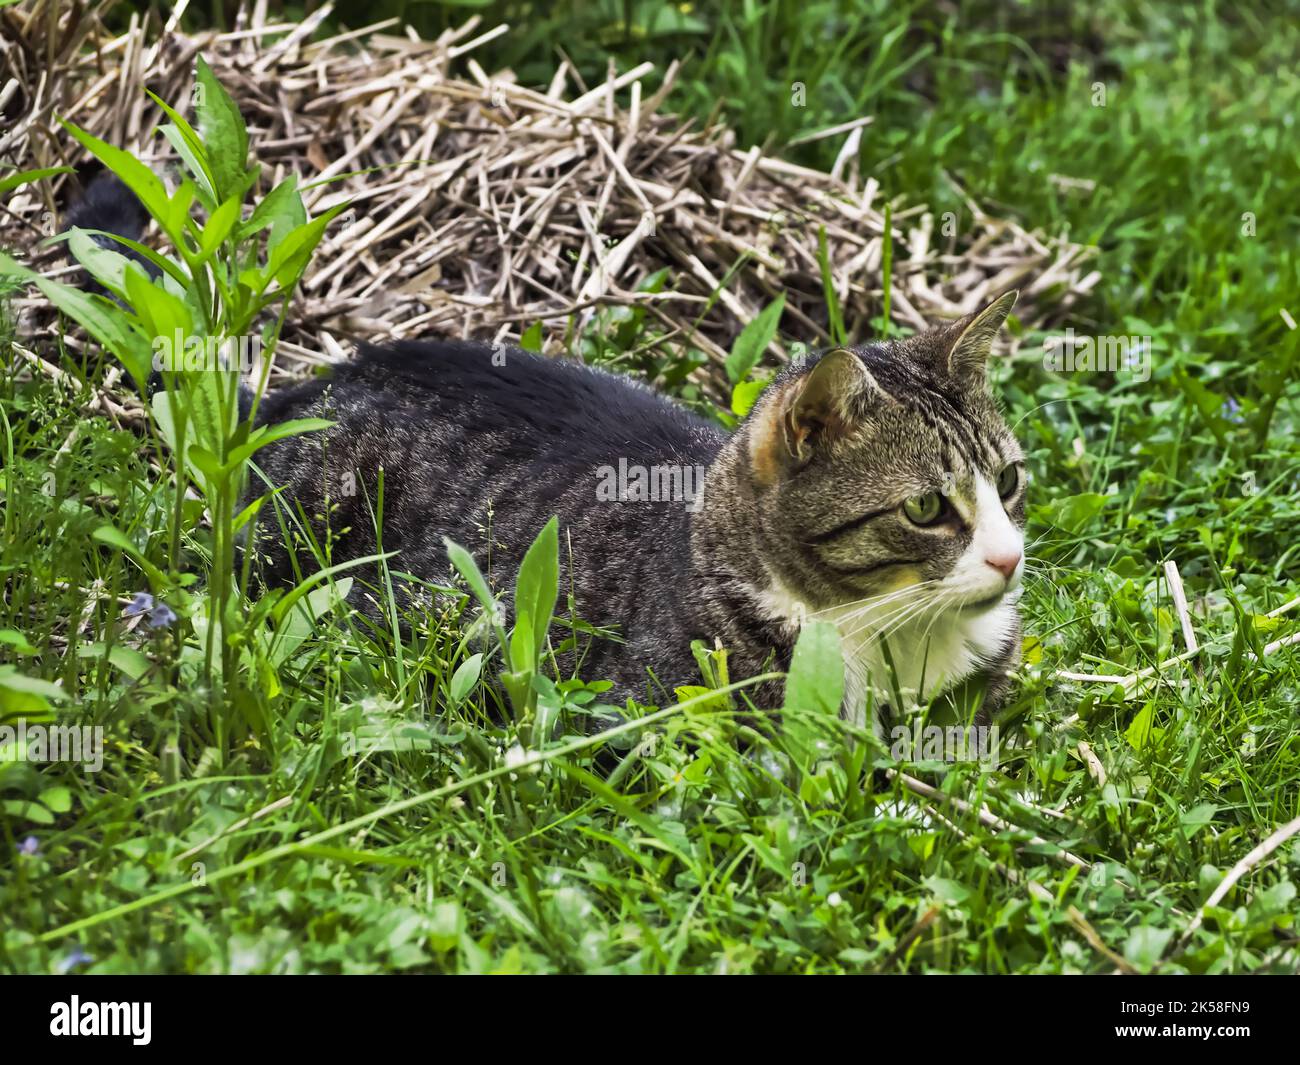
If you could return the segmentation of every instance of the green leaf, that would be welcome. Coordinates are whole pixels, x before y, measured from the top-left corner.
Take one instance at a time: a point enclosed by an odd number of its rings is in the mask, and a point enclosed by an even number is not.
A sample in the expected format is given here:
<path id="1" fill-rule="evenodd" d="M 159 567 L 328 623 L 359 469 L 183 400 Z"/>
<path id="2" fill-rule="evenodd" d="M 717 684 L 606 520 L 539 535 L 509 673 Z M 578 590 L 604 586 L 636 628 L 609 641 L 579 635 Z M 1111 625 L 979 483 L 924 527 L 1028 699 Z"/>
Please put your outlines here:
<path id="1" fill-rule="evenodd" d="M 92 539 L 121 551 L 133 559 L 154 582 L 160 585 L 164 583 L 164 576 L 160 570 L 146 559 L 138 547 L 121 531 L 110 525 L 103 525 L 92 532 Z"/>
<path id="2" fill-rule="evenodd" d="M 197 124 L 213 174 L 217 200 L 223 200 L 238 194 L 242 198 L 242 184 L 247 167 L 249 147 L 247 130 L 242 116 L 236 104 L 217 79 L 203 58 L 199 56 L 196 61 L 196 72 L 199 91 L 196 95 Z"/>
<path id="3" fill-rule="evenodd" d="M 839 300 L 834 285 L 834 280 L 829 258 L 825 225 L 820 225 L 818 231 L 818 263 L 823 284 L 824 296 L 827 309 L 829 330 L 832 342 L 837 345 L 844 345 L 846 336 Z M 885 238 L 888 243 L 889 238 L 888 233 Z"/>
<path id="4" fill-rule="evenodd" d="M 183 231 L 176 225 L 172 210 L 172 206 L 162 182 L 150 169 L 129 153 L 106 143 L 63 119 L 59 119 L 61 125 L 124 183 L 137 197 L 148 213 L 157 220 L 177 248 L 183 247 Z"/>
<path id="5" fill-rule="evenodd" d="M 743 380 L 752 368 L 759 362 L 764 352 L 775 337 L 786 297 L 781 293 L 776 300 L 765 308 L 745 327 L 737 338 L 725 362 L 725 369 L 729 380 L 733 385 Z"/>
<path id="6" fill-rule="evenodd" d="M 25 821 L 41 825 L 51 825 L 55 822 L 53 815 L 44 807 L 34 801 L 8 800 L 0 804 L 0 811 L 21 821 Z"/>
<path id="7" fill-rule="evenodd" d="M 179 262 L 162 254 L 137 241 L 118 234 L 97 230 L 75 227 L 71 230 L 51 239 L 51 243 L 63 240 L 71 241 L 73 234 L 80 233 L 102 236 L 130 249 L 156 266 L 160 272 L 166 274 L 175 282 L 178 290 L 183 291 L 191 281 Z"/>
<path id="8" fill-rule="evenodd" d="M 531 669 L 539 661 L 547 636 L 558 593 L 558 519 L 553 516 L 542 529 L 526 553 L 520 568 L 516 583 L 514 606 L 517 625 L 527 624 L 526 631 L 532 642 L 532 653 L 527 664 Z M 511 665 L 513 669 L 523 668 L 512 656 Z"/>
<path id="9" fill-rule="evenodd" d="M 227 238 L 240 218 L 241 200 L 232 196 L 223 202 L 209 218 L 200 235 L 200 259 L 205 260 L 213 254 Z"/>
<path id="10" fill-rule="evenodd" d="M 85 229 L 75 228 L 68 233 L 67 241 L 69 249 L 74 257 L 98 283 L 121 299 L 126 300 L 126 285 L 125 274 L 127 270 L 133 270 L 145 277 L 142 266 L 117 251 L 100 246 Z"/>
<path id="11" fill-rule="evenodd" d="M 1095 493 L 1082 493 L 1053 500 L 1044 507 L 1036 508 L 1036 513 L 1046 522 L 1056 527 L 1076 535 L 1084 532 L 1105 507 L 1111 497 Z"/>
<path id="12" fill-rule="evenodd" d="M 476 653 L 465 660 L 454 673 L 450 683 L 450 698 L 453 707 L 457 707 L 465 700 L 469 693 L 479 681 L 484 657 L 482 653 Z"/>
<path id="13" fill-rule="evenodd" d="M 771 381 L 768 377 L 758 379 L 741 381 L 734 386 L 731 399 L 731 410 L 737 415 L 743 417 L 749 413 L 759 397 Z"/>
<path id="14" fill-rule="evenodd" d="M 39 650 L 30 644 L 22 633 L 14 629 L 1 629 L 0 634 L 0 644 L 8 645 L 12 649 L 12 653 L 27 656 L 37 654 Z"/>
<path id="15" fill-rule="evenodd" d="M 119 669 L 125 675 L 132 680 L 138 680 L 152 668 L 152 664 L 147 657 L 135 649 L 120 644 L 114 645 L 110 650 L 103 642 L 81 645 L 77 651 L 78 657 L 100 660 L 107 654 L 108 661 Z"/>
<path id="16" fill-rule="evenodd" d="M 536 322 L 521 335 L 520 347 L 524 350 L 536 353 L 540 353 L 542 349 L 543 332 L 541 322 Z"/>
<path id="17" fill-rule="evenodd" d="M 317 585 L 346 570 L 360 567 L 386 560 L 394 556 L 397 552 L 383 552 L 348 560 L 325 568 L 306 577 L 287 594 L 276 602 L 271 614 L 274 623 L 279 626 L 299 603 L 302 598 L 310 594 Z M 343 582 L 339 581 L 340 594 L 346 594 L 342 592 Z"/>
<path id="18" fill-rule="evenodd" d="M 1125 732 L 1125 737 L 1134 750 L 1141 751 L 1146 747 L 1154 735 L 1158 735 L 1158 730 L 1153 729 L 1154 713 L 1154 702 L 1148 702 L 1135 716 Z"/>
<path id="19" fill-rule="evenodd" d="M 428 944 L 434 950 L 440 952 L 450 951 L 456 946 L 464 927 L 464 920 L 460 903 L 454 899 L 439 902 L 434 905 L 428 921 Z"/>
<path id="20" fill-rule="evenodd" d="M 42 277 L 0 252 L 0 275 L 17 277 L 35 284 L 58 308 L 83 326 L 91 336 L 122 362 L 142 392 L 146 388 L 152 365 L 152 350 L 144 338 L 137 330 L 129 313 L 106 299 Z M 137 271 L 127 271 L 126 278 L 140 277 Z"/>
<path id="21" fill-rule="evenodd" d="M 951 879 L 935 876 L 925 877 L 922 883 L 940 902 L 959 905 L 970 897 L 971 891 L 960 883 Z"/>
<path id="22" fill-rule="evenodd" d="M 227 456 L 227 468 L 232 469 L 245 461 L 262 448 L 277 441 L 290 437 L 323 430 L 333 426 L 335 422 L 320 418 L 301 418 L 261 427 L 255 431 L 247 442 L 230 450 Z"/>
<path id="23" fill-rule="evenodd" d="M 67 787 L 57 786 L 42 791 L 38 796 L 38 801 L 43 805 L 56 814 L 67 813 L 72 807 L 72 793 Z"/>
<path id="24" fill-rule="evenodd" d="M 1220 446 L 1227 447 L 1230 424 L 1223 415 L 1224 398 L 1211 390 L 1189 375 L 1181 368 L 1176 368 L 1173 373 L 1173 379 L 1199 415 L 1202 422 L 1211 432 Z"/>
<path id="25" fill-rule="evenodd" d="M 179 339 L 182 351 L 173 351 L 173 359 L 182 359 L 185 342 L 193 335 L 195 325 L 191 311 L 185 302 L 160 285 L 156 285 L 141 270 L 130 270 L 123 273 L 122 278 L 125 295 L 152 341 L 151 350 L 157 356 L 160 341 L 174 346 Z M 151 368 L 154 368 L 154 360 L 151 356 Z M 112 252 L 103 252 L 107 255 L 117 255 Z"/>
<path id="26" fill-rule="evenodd" d="M 839 632 L 833 624 L 823 621 L 815 621 L 804 625 L 796 644 L 786 682 L 784 704 L 787 709 L 814 710 L 838 716 L 844 693 L 844 672 Z"/>
<path id="27" fill-rule="evenodd" d="M 150 90 L 146 89 L 146 93 L 172 120 L 174 124 L 161 126 L 160 131 L 181 157 L 195 182 L 200 200 L 207 211 L 214 209 L 220 198 L 217 192 L 211 163 L 207 150 L 198 133 L 181 114 Z"/>
<path id="28" fill-rule="evenodd" d="M 47 177 L 63 173 L 69 173 L 73 171 L 73 167 L 59 166 L 24 171 L 12 174 L 0 180 L 0 196 L 4 196 L 22 185 L 35 182 Z"/>
<path id="29" fill-rule="evenodd" d="M 1159 928 L 1143 925 L 1132 930 L 1123 949 L 1124 957 L 1137 968 L 1144 971 L 1152 969 L 1159 961 L 1173 934 L 1173 928 Z"/>
<path id="30" fill-rule="evenodd" d="M 1180 816 L 1180 822 L 1188 838 L 1194 835 L 1201 829 L 1212 822 L 1218 811 L 1219 807 L 1213 803 L 1201 803 L 1184 812 Z"/>
<path id="31" fill-rule="evenodd" d="M 288 292 L 295 286 L 305 270 L 315 249 L 332 219 L 345 208 L 339 205 L 307 223 L 292 230 L 273 250 L 266 268 L 262 271 L 260 293 L 273 277 L 281 290 Z"/>
<path id="32" fill-rule="evenodd" d="M 496 621 L 499 617 L 499 607 L 474 559 L 468 551 L 444 536 L 444 544 L 450 562 L 465 581 L 487 615 L 498 630 L 499 637 L 504 646 L 504 634 Z"/>
<path id="33" fill-rule="evenodd" d="M 0 666 L 0 687 L 10 691 L 36 695 L 46 699 L 62 700 L 67 698 L 67 693 L 60 687 L 52 682 L 19 673 L 14 665 Z"/>
<path id="34" fill-rule="evenodd" d="M 290 175 L 273 189 L 257 204 L 248 220 L 236 229 L 236 241 L 243 241 L 269 226 L 271 231 L 267 243 L 268 251 L 273 252 L 288 234 L 307 222 L 307 215 L 298 191 L 297 175 Z"/>

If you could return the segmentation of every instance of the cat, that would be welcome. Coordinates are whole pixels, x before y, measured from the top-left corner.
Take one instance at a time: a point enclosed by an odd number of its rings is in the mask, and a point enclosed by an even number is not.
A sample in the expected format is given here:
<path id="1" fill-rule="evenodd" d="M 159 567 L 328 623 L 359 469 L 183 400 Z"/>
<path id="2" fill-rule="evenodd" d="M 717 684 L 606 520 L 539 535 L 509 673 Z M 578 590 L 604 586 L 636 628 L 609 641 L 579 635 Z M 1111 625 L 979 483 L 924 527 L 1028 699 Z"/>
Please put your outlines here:
<path id="1" fill-rule="evenodd" d="M 444 536 L 467 548 L 506 596 L 524 553 L 545 521 L 557 514 L 561 531 L 561 610 L 571 589 L 579 617 L 620 637 L 590 639 L 577 665 L 583 678 L 613 681 L 609 701 L 673 702 L 675 686 L 700 682 L 692 641 L 727 648 L 732 679 L 787 669 L 801 627 L 818 617 L 840 631 L 846 668 L 845 719 L 870 726 L 868 706 L 928 699 L 972 677 L 983 684 L 982 721 L 1001 703 L 1018 660 L 1026 478 L 1022 451 L 999 411 L 985 374 L 991 343 L 1017 298 L 1008 292 L 974 314 L 908 338 L 831 349 L 787 364 L 732 433 L 628 377 L 582 364 L 469 341 L 431 340 L 368 345 L 326 376 L 272 392 L 257 407 L 258 424 L 319 415 L 335 422 L 330 429 L 278 441 L 258 454 L 260 469 L 285 504 L 305 515 L 318 543 L 330 527 L 332 563 L 395 550 L 390 566 L 434 584 L 450 581 Z M 266 506 L 253 541 L 262 576 L 270 584 L 289 582 L 317 568 L 301 544 L 288 545 Z M 378 616 L 378 574 L 356 570 L 358 605 Z M 756 705 L 781 706 L 781 684 L 771 681 L 749 691 Z M 382 545 L 375 530 L 382 469 Z"/>
<path id="2" fill-rule="evenodd" d="M 619 630 L 623 642 L 595 640 L 581 665 L 586 678 L 613 680 L 616 700 L 671 701 L 674 686 L 699 681 L 691 641 L 726 647 L 733 679 L 787 667 L 800 627 L 820 616 L 839 627 L 847 668 L 846 718 L 866 725 L 868 696 L 881 703 L 900 693 L 924 700 L 978 672 L 989 680 L 984 709 L 994 708 L 1017 660 L 1025 477 L 1021 451 L 996 408 L 984 374 L 990 343 L 1015 299 L 1009 294 L 954 325 L 900 341 L 834 349 L 788 366 L 769 387 L 732 435 L 634 380 L 577 363 L 468 342 L 428 341 L 367 347 L 329 376 L 274 393 L 261 405 L 259 423 L 320 415 L 336 422 L 330 430 L 273 444 L 259 460 L 269 482 L 340 532 L 331 559 L 360 558 L 379 551 L 373 510 L 379 469 L 383 468 L 382 550 L 399 552 L 395 566 L 431 582 L 448 579 L 444 535 L 469 549 L 507 593 L 522 555 L 551 514 L 560 516 L 564 588 L 572 581 L 580 617 Z M 271 579 L 291 580 L 293 562 L 278 529 L 260 541 Z M 612 471 L 648 471 L 638 491 L 611 492 Z M 779 706 L 780 692 L 771 684 L 756 699 Z M 696 468 L 704 472 L 698 496 L 686 491 Z M 646 482 L 677 490 L 646 493 Z"/>

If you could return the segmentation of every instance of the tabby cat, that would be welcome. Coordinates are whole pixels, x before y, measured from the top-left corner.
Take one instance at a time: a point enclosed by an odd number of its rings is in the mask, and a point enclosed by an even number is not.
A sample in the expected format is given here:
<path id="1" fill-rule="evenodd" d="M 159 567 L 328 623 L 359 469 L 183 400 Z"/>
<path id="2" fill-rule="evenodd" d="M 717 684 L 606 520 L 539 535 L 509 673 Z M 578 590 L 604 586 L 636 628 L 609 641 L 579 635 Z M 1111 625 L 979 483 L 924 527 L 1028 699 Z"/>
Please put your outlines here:
<path id="1" fill-rule="evenodd" d="M 925 700 L 971 677 L 984 683 L 983 716 L 1000 702 L 1018 657 L 1025 476 L 1021 450 L 998 410 L 984 373 L 991 343 L 1015 301 L 1010 292 L 977 313 L 908 339 L 833 349 L 791 364 L 774 379 L 736 431 L 729 434 L 636 381 L 577 363 L 472 342 L 427 341 L 368 346 L 329 376 L 272 393 L 256 412 L 260 424 L 319 414 L 337 423 L 328 430 L 282 441 L 258 453 L 263 472 L 323 544 L 328 539 L 333 563 L 380 551 L 375 532 L 382 470 L 382 550 L 399 552 L 391 565 L 429 583 L 449 578 L 444 536 L 469 548 L 500 590 L 508 594 L 525 549 L 552 514 L 561 520 L 562 589 L 572 591 L 580 617 L 621 637 L 592 639 L 575 666 L 585 678 L 613 680 L 613 700 L 671 701 L 674 686 L 699 682 L 691 641 L 727 647 L 733 679 L 787 667 L 800 628 L 811 617 L 832 621 L 841 632 L 847 675 L 844 717 L 865 724 L 869 707 L 901 698 Z M 138 238 L 144 213 L 120 182 L 97 180 L 72 221 Z M 254 544 L 263 576 L 273 584 L 317 568 L 300 542 L 287 547 L 267 508 Z M 358 605 L 378 614 L 373 568 L 353 589 Z M 757 704 L 780 705 L 778 685 L 753 690 Z"/>
<path id="2" fill-rule="evenodd" d="M 595 639 L 580 664 L 582 676 L 615 681 L 614 697 L 664 703 L 677 685 L 699 681 L 692 640 L 728 647 L 733 679 L 787 666 L 801 624 L 813 617 L 838 626 L 848 667 L 844 716 L 865 724 L 868 707 L 902 697 L 926 699 L 976 673 L 986 680 L 985 712 L 998 703 L 1017 660 L 1025 478 L 1021 450 L 998 411 L 984 374 L 990 343 L 1014 302 L 1013 292 L 953 325 L 903 340 L 834 349 L 786 367 L 732 435 L 631 379 L 573 362 L 467 342 L 425 341 L 366 348 L 328 377 L 280 391 L 262 403 L 259 422 L 323 415 L 337 424 L 324 432 L 285 440 L 262 454 L 263 471 L 311 516 L 329 515 L 334 561 L 376 553 L 375 510 L 379 471 L 383 470 L 382 550 L 399 552 L 394 566 L 429 581 L 447 580 L 446 536 L 470 549 L 506 593 L 530 540 L 553 513 L 562 528 L 562 589 L 572 587 L 581 618 L 619 630 L 622 640 Z M 260 539 L 268 575 L 289 580 L 294 561 L 278 529 Z M 779 705 L 781 693 L 770 686 L 755 701 Z"/>

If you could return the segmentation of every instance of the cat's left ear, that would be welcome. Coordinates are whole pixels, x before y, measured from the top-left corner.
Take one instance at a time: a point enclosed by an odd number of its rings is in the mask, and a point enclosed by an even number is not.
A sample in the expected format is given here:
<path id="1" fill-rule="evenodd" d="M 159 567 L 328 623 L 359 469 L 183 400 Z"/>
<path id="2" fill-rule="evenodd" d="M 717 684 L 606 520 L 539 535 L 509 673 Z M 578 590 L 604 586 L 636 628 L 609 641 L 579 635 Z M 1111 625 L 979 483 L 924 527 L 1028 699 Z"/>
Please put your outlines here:
<path id="1" fill-rule="evenodd" d="M 971 382 L 983 382 L 992 342 L 1017 300 L 1018 291 L 1014 290 L 1003 295 L 979 311 L 955 322 L 948 331 L 952 339 L 946 355 L 946 368 L 949 378 Z"/>
<path id="2" fill-rule="evenodd" d="M 849 349 L 839 348 L 824 353 L 807 371 L 769 390 L 751 414 L 750 455 L 758 481 L 770 485 L 781 475 L 801 468 L 817 454 L 854 433 L 872 404 L 893 402 L 868 370 L 859 355 Z"/>

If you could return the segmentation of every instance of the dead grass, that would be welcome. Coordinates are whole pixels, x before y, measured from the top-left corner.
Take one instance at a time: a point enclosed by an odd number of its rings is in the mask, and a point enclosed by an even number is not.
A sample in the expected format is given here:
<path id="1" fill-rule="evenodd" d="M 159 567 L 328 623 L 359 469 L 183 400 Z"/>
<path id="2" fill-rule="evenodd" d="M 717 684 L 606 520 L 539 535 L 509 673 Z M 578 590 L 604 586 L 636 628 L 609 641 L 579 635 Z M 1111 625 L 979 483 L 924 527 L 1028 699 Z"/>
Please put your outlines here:
<path id="1" fill-rule="evenodd" d="M 648 63 L 589 86 L 565 63 L 543 92 L 517 84 L 509 70 L 488 74 L 474 59 L 474 50 L 509 27 L 483 27 L 477 18 L 431 42 L 388 22 L 316 41 L 327 5 L 300 26 L 269 23 L 261 2 L 229 33 L 181 34 L 179 3 L 165 26 L 136 20 L 124 36 L 109 35 L 99 20 L 108 3 L 70 9 L 56 0 L 38 0 L 1 11 L 0 103 L 12 125 L 0 136 L 0 157 L 21 168 L 82 163 L 81 151 L 54 119 L 62 115 L 108 141 L 129 148 L 165 175 L 173 165 L 168 145 L 152 132 L 162 117 L 143 87 L 172 102 L 189 98 L 194 57 L 201 52 L 241 106 L 263 171 L 263 192 L 289 172 L 316 186 L 308 195 L 317 210 L 347 199 L 352 206 L 320 249 L 277 355 L 277 375 L 299 375 L 317 363 L 347 356 L 350 341 L 435 334 L 510 340 L 540 320 L 549 350 L 558 350 L 597 308 L 642 303 L 663 326 L 662 347 L 696 346 L 719 364 L 741 327 L 782 291 L 787 295 L 781 334 L 815 346 L 827 340 L 827 313 L 817 252 L 821 227 L 848 335 L 865 338 L 882 305 L 886 206 L 875 178 L 858 172 L 856 147 L 872 116 L 815 135 L 843 139 L 837 165 L 827 174 L 738 147 L 728 127 L 680 119 L 662 109 L 678 71 L 671 67 L 652 96 L 642 89 Z M 1086 272 L 1087 249 L 990 216 L 968 200 L 975 224 L 958 237 L 938 237 L 935 219 L 924 205 L 892 203 L 891 315 L 905 329 L 966 313 L 1008 287 L 1021 288 L 1018 316 L 1030 326 L 1058 316 L 1098 278 Z M 68 177 L 16 193 L 0 215 L 0 244 L 32 255 L 52 276 L 69 272 L 55 251 L 37 248 L 75 192 Z M 50 334 L 55 324 L 43 301 L 20 302 L 28 335 Z M 670 270 L 669 292 L 637 292 L 640 279 L 665 266 Z"/>

